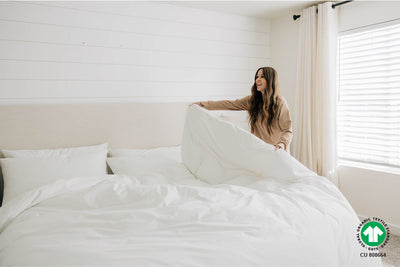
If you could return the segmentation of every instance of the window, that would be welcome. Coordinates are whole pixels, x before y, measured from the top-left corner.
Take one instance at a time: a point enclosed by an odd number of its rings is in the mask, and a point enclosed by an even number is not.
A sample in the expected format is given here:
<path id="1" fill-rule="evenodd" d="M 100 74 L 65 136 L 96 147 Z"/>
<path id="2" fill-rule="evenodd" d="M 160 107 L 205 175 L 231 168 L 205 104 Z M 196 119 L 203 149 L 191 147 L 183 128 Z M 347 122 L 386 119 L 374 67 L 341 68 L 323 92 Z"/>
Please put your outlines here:
<path id="1" fill-rule="evenodd" d="M 343 33 L 339 35 L 338 78 L 337 126 L 338 132 L 338 159 L 356 162 L 370 163 L 394 167 L 400 167 L 400 24 L 378 27 L 376 28 L 364 28 L 360 31 Z"/>

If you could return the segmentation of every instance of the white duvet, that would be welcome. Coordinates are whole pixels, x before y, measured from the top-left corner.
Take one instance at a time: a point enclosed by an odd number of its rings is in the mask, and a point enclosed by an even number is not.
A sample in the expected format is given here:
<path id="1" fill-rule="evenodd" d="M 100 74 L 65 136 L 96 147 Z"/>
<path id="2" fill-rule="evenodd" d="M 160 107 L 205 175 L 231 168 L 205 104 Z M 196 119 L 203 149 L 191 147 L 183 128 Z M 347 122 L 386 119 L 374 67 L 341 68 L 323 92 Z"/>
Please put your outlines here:
<path id="1" fill-rule="evenodd" d="M 351 266 L 380 265 L 380 260 L 360 258 L 360 254 L 363 250 L 356 240 L 356 229 L 359 222 L 352 208 L 337 188 L 325 178 L 316 176 L 283 151 L 277 152 L 252 135 L 214 117 L 199 107 L 191 107 L 188 112 L 182 147 L 183 164 L 175 164 L 175 168 L 166 170 L 161 183 L 157 182 L 151 172 L 141 173 L 140 177 L 111 175 L 100 177 L 80 177 L 55 182 L 19 195 L 0 208 L 0 265 L 22 265 L 49 266 L 62 265 L 85 266 L 89 265 L 160 266 L 329 266 Z M 185 165 L 195 176 L 183 175 L 177 180 L 169 175 L 179 172 L 186 173 Z"/>

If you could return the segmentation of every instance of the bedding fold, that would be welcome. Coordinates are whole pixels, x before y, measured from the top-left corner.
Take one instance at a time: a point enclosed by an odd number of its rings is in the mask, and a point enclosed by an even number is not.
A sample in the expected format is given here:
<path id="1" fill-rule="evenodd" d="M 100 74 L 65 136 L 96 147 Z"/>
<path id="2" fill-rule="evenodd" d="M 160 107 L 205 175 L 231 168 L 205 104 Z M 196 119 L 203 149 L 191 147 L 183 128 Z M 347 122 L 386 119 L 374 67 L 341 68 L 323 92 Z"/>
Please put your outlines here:
<path id="1" fill-rule="evenodd" d="M 200 179 L 212 184 L 218 184 L 230 180 L 234 177 L 250 176 L 251 177 L 263 178 L 296 179 L 300 177 L 312 176 L 316 176 L 316 174 L 297 161 L 288 153 L 282 150 L 275 151 L 275 147 L 266 143 L 252 134 L 237 127 L 233 124 L 212 115 L 206 110 L 196 105 L 192 105 L 188 110 L 184 129 L 182 145 L 182 155 L 183 161 L 191 172 Z"/>
<path id="2" fill-rule="evenodd" d="M 0 233 L 4 230 L 7 225 L 16 217 L 24 211 L 46 200 L 51 198 L 56 197 L 66 192 L 79 190 L 87 188 L 92 186 L 102 181 L 105 177 L 102 176 L 98 177 L 79 177 L 71 179 L 60 179 L 54 182 L 28 191 L 19 195 L 11 200 L 5 204 L 0 208 Z"/>

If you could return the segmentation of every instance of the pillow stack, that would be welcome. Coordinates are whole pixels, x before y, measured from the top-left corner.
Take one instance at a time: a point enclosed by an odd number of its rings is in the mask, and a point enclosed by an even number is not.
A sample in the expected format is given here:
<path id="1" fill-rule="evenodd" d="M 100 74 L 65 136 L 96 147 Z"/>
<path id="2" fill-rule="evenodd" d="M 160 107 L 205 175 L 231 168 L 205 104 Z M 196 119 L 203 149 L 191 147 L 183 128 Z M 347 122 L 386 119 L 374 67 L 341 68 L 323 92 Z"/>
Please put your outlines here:
<path id="1" fill-rule="evenodd" d="M 181 151 L 180 146 L 176 146 L 172 147 L 160 147 L 149 149 L 114 149 L 110 150 L 110 157 L 106 161 L 114 174 L 128 176 L 135 179 L 135 181 L 143 185 L 177 184 L 181 185 L 184 184 L 199 184 L 188 170 L 182 163 Z"/>
<path id="2" fill-rule="evenodd" d="M 113 173 L 118 175 L 139 176 L 149 172 L 155 172 L 159 171 L 161 173 L 169 167 L 181 165 L 182 162 L 180 146 L 173 147 L 159 147 L 151 149 L 110 149 L 110 157 L 106 160 Z"/>
<path id="3" fill-rule="evenodd" d="M 4 191 L 3 204 L 20 194 L 47 184 L 59 179 L 66 179 L 83 176 L 88 177 L 107 175 L 107 166 L 106 162 L 108 149 L 108 144 L 105 143 L 100 145 L 69 148 L 34 150 L 3 150 L 1 151 L 5 158 L 0 160 L 0 164 L 2 169 L 4 182 Z"/>

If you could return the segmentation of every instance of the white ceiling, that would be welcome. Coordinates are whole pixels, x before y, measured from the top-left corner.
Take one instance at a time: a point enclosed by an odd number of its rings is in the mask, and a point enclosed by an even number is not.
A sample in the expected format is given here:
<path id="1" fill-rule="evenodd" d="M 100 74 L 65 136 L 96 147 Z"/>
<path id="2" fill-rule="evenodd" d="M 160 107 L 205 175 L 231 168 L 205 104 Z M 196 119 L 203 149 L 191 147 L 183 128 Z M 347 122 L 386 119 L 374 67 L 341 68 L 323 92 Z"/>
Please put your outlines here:
<path id="1" fill-rule="evenodd" d="M 299 11 L 304 8 L 323 1 L 311 1 L 306 1 L 166 1 L 162 3 L 177 5 L 194 8 L 239 15 L 259 18 L 264 19 L 273 19 L 289 13 Z"/>

